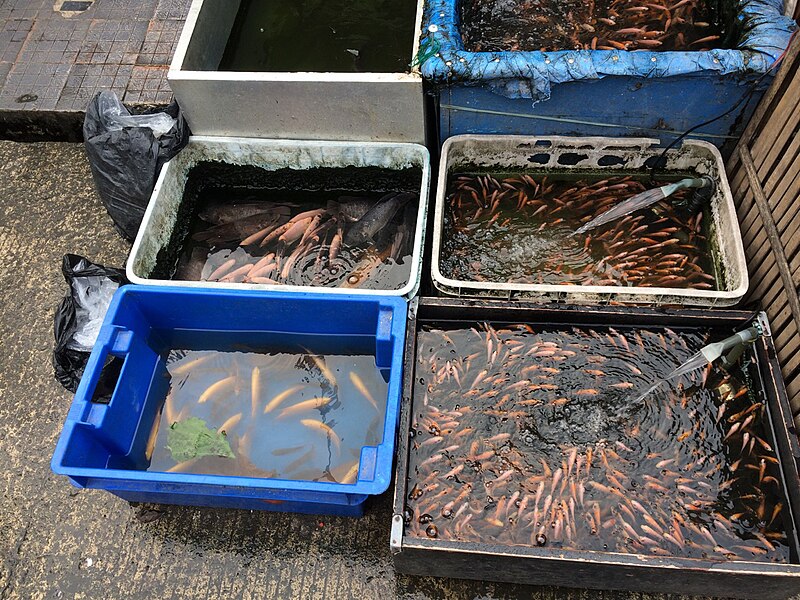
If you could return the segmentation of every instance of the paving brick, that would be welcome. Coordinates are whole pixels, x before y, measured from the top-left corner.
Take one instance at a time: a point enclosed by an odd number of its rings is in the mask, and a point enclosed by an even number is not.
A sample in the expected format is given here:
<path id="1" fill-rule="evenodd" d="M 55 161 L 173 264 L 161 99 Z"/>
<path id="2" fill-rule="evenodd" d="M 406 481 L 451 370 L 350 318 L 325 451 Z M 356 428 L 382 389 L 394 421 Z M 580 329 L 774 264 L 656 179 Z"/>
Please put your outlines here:
<path id="1" fill-rule="evenodd" d="M 33 25 L 33 20 L 29 19 L 8 19 L 3 22 L 0 32 L 0 62 L 9 63 L 15 62 L 22 48 L 24 41 L 28 36 Z"/>
<path id="2" fill-rule="evenodd" d="M 83 110 L 90 99 L 101 89 L 112 89 L 128 103 L 167 103 L 173 97 L 165 76 L 192 0 L 0 0 L 0 109 L 29 110 Z"/>
<path id="3" fill-rule="evenodd" d="M 186 18 L 191 3 L 184 0 L 159 0 L 156 8 L 155 15 L 156 19 L 176 19 L 182 21 Z"/>
<path id="4" fill-rule="evenodd" d="M 136 62 L 140 65 L 168 65 L 170 62 L 181 33 L 183 22 L 175 19 L 154 19 L 150 24 Z"/>

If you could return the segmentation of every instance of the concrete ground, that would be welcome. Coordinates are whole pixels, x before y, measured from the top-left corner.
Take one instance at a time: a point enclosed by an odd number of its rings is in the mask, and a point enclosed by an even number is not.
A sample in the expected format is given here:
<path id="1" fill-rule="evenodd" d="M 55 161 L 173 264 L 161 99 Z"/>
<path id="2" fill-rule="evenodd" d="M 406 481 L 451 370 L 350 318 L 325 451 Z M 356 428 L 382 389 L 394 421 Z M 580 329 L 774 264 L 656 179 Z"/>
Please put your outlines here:
<path id="1" fill-rule="evenodd" d="M 81 145 L 0 143 L 0 336 L 3 351 L 0 360 L 0 599 L 179 598 L 425 599 L 429 598 L 667 600 L 666 596 L 563 590 L 401 576 L 394 573 L 388 545 L 391 499 L 388 493 L 369 504 L 367 516 L 359 520 L 274 513 L 159 506 L 135 507 L 104 492 L 77 489 L 50 471 L 49 462 L 71 399 L 54 379 L 50 360 L 53 343 L 52 314 L 66 287 L 60 272 L 61 256 L 71 251 L 108 265 L 123 266 L 129 247 L 116 234 L 93 189 L 89 170 Z"/>

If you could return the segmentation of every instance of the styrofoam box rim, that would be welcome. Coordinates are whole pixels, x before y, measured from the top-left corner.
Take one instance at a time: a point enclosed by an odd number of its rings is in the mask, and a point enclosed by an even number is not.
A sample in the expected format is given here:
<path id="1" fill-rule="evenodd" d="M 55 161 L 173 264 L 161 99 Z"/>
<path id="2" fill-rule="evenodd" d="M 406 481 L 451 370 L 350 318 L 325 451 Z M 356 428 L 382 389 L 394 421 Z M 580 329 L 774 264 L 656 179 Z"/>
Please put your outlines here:
<path id="1" fill-rule="evenodd" d="M 404 142 L 355 142 L 267 139 L 234 137 L 192 136 L 186 148 L 162 168 L 126 265 L 126 275 L 131 283 L 172 287 L 326 294 L 414 297 L 421 283 L 425 229 L 428 207 L 430 183 L 430 155 L 428 149 L 419 144 Z M 181 281 L 152 279 L 143 273 L 143 261 L 151 261 L 151 270 L 155 263 L 155 254 L 169 239 L 163 230 L 159 241 L 151 242 L 151 231 L 161 222 L 172 220 L 164 225 L 171 232 L 177 219 L 177 210 L 182 198 L 173 199 L 174 212 L 164 215 L 167 189 L 178 182 L 182 193 L 186 174 L 199 161 L 196 153 L 203 149 L 218 153 L 232 164 L 250 165 L 255 163 L 246 160 L 235 162 L 229 151 L 236 149 L 253 148 L 278 153 L 295 150 L 302 154 L 292 165 L 299 170 L 315 167 L 314 157 L 339 153 L 340 158 L 350 155 L 354 163 L 360 149 L 377 155 L 394 151 L 404 156 L 405 166 L 415 166 L 422 169 L 420 196 L 409 280 L 402 288 L 395 290 L 345 288 L 194 281 Z M 350 166 L 345 159 L 336 164 L 340 166 Z M 276 168 L 291 166 L 288 161 Z M 368 159 L 362 166 L 371 166 Z"/>
<path id="2" fill-rule="evenodd" d="M 440 271 L 444 208 L 450 167 L 462 153 L 468 153 L 472 160 L 480 160 L 483 165 L 512 160 L 516 156 L 536 152 L 537 146 L 542 152 L 565 151 L 587 152 L 590 157 L 574 165 L 552 164 L 558 155 L 554 154 L 548 164 L 530 168 L 538 171 L 549 167 L 563 170 L 593 168 L 601 168 L 611 173 L 627 166 L 602 167 L 592 164 L 592 155 L 607 154 L 637 157 L 642 164 L 648 157 L 660 155 L 659 140 L 650 138 L 619 138 L 597 137 L 483 135 L 468 134 L 450 137 L 443 144 L 434 213 L 433 245 L 431 271 L 434 285 L 442 293 L 453 296 L 534 299 L 582 304 L 615 301 L 630 303 L 695 305 L 700 306 L 733 306 L 748 292 L 749 280 L 740 229 L 722 158 L 717 148 L 708 142 L 688 139 L 677 149 L 668 154 L 668 169 L 697 167 L 713 176 L 718 185 L 712 204 L 716 225 L 725 224 L 726 239 L 721 240 L 720 248 L 725 264 L 726 282 L 735 282 L 723 290 L 695 290 L 674 288 L 558 285 L 546 284 L 515 284 L 465 281 L 445 277 Z M 693 164 L 684 164 L 687 153 L 695 153 Z M 700 165 L 699 155 L 705 155 L 704 165 Z"/>

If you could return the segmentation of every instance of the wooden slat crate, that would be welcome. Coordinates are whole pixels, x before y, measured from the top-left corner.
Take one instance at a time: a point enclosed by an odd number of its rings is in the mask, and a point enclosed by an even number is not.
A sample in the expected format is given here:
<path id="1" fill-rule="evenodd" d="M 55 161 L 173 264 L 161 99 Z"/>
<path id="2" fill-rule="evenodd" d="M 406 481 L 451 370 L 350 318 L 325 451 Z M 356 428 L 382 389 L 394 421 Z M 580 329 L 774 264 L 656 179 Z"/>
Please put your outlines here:
<path id="1" fill-rule="evenodd" d="M 800 283 L 800 38 L 796 35 L 772 84 L 755 113 L 726 167 L 741 226 L 750 277 L 750 291 L 745 301 L 759 302 L 770 318 L 773 335 L 795 420 L 800 425 L 800 312 L 797 288 Z"/>

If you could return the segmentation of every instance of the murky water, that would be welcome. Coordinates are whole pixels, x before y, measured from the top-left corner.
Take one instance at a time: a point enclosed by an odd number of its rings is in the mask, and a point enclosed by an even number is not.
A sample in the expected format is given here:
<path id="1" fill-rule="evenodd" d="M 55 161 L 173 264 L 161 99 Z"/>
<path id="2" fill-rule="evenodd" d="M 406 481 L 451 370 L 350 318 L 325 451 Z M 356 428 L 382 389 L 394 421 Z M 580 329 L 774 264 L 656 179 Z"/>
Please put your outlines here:
<path id="1" fill-rule="evenodd" d="M 718 279 L 707 238 L 707 218 L 681 211 L 677 206 L 689 196 L 686 190 L 681 190 L 667 200 L 580 235 L 573 235 L 579 227 L 620 202 L 646 189 L 643 183 L 631 177 L 565 179 L 544 175 L 495 174 L 455 174 L 450 181 L 445 211 L 440 269 L 445 277 L 459 280 L 525 284 L 602 285 L 707 289 L 718 289 Z"/>
<path id="2" fill-rule="evenodd" d="M 173 279 L 374 289 L 400 289 L 409 282 L 419 199 L 419 194 L 398 192 L 390 194 L 330 190 L 320 191 L 227 189 L 212 186 L 202 191 Z"/>
<path id="3" fill-rule="evenodd" d="M 621 0 L 591 0 L 587 2 L 576 0 L 465 0 L 460 4 L 462 37 L 467 51 L 541 51 L 588 49 L 669 51 L 674 50 L 697 50 L 730 46 L 731 41 L 726 38 L 725 19 L 719 1 L 689 0 L 661 5 Z"/>
<path id="4" fill-rule="evenodd" d="M 223 71 L 320 72 L 358 72 L 393 73 L 408 72 L 412 57 L 417 4 L 412 0 L 371 0 L 367 2 L 355 2 L 347 0 L 274 0 L 267 2 L 252 0 L 242 0 L 235 24 L 219 68 Z"/>
<path id="5" fill-rule="evenodd" d="M 150 441 L 151 460 L 147 470 L 352 483 L 356 481 L 362 447 L 378 445 L 382 440 L 388 386 L 372 355 L 339 353 L 334 350 L 319 354 L 298 346 L 272 352 L 196 350 L 170 350 L 165 357 L 170 384 Z"/>
<path id="6" fill-rule="evenodd" d="M 785 503 L 778 461 L 765 425 L 765 400 L 752 379 L 754 369 L 747 354 L 742 367 L 729 374 L 715 367 L 692 372 L 665 385 L 639 401 L 633 400 L 655 380 L 662 378 L 709 341 L 711 332 L 604 328 L 543 328 L 520 324 L 430 325 L 418 333 L 406 521 L 408 533 L 423 537 L 517 545 L 729 560 L 789 561 L 789 550 L 784 521 Z"/>

